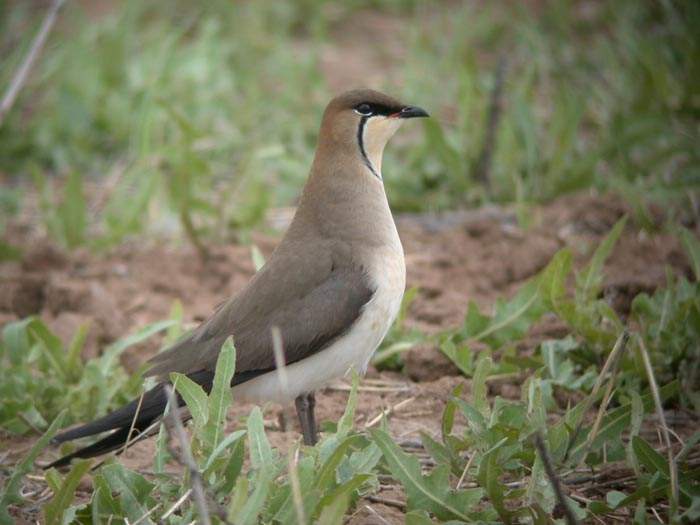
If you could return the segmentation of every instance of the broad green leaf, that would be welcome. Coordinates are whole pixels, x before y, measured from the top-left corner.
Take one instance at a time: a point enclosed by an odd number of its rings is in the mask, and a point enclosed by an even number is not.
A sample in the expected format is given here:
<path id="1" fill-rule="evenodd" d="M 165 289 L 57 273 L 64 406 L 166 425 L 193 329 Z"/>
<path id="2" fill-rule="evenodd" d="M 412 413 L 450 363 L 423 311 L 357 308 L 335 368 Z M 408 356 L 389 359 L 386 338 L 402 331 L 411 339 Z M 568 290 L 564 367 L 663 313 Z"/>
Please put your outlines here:
<path id="1" fill-rule="evenodd" d="M 224 431 L 226 413 L 232 401 L 231 382 L 235 372 L 236 352 L 232 338 L 228 337 L 221 348 L 217 361 L 214 380 L 209 398 L 209 406 L 208 417 L 206 425 L 204 429 L 204 434 L 211 450 L 219 443 Z"/>
<path id="2" fill-rule="evenodd" d="M 457 404 L 456 400 L 460 397 L 464 388 L 464 383 L 460 383 L 452 390 L 452 396 L 448 401 L 444 409 L 442 418 L 441 427 L 442 440 L 445 441 L 447 437 L 452 431 L 454 424 L 454 415 L 457 408 Z"/>
<path id="3" fill-rule="evenodd" d="M 473 358 L 474 354 L 467 344 L 461 343 L 458 346 L 451 338 L 447 338 L 440 344 L 439 348 L 457 367 L 467 378 L 473 375 L 474 369 Z"/>
<path id="4" fill-rule="evenodd" d="M 607 492 L 606 499 L 607 504 L 612 508 L 610 509 L 616 509 L 621 502 L 627 498 L 627 494 L 614 490 Z"/>
<path id="5" fill-rule="evenodd" d="M 321 511 L 321 516 L 326 508 L 335 504 L 339 499 L 344 502 L 346 502 L 346 508 L 354 492 L 356 491 L 372 478 L 372 476 L 368 474 L 358 474 L 353 478 L 329 491 L 319 500 L 316 512 Z M 324 523 L 320 519 L 317 523 Z"/>
<path id="6" fill-rule="evenodd" d="M 63 483 L 63 479 L 55 468 L 52 468 L 46 471 L 45 478 L 47 484 L 50 490 L 55 493 L 59 491 L 61 486 Z"/>
<path id="7" fill-rule="evenodd" d="M 6 324 L 3 328 L 2 333 L 2 345 L 0 345 L 0 349 L 8 354 L 10 360 L 13 365 L 18 365 L 28 357 L 30 346 L 29 337 L 27 327 L 36 319 L 33 317 L 29 317 L 25 319 Z"/>
<path id="8" fill-rule="evenodd" d="M 248 431 L 249 451 L 251 464 L 254 469 L 258 469 L 271 466 L 274 462 L 274 457 L 272 449 L 265 433 L 262 413 L 259 407 L 255 407 L 251 412 L 248 418 Z"/>
<path id="9" fill-rule="evenodd" d="M 210 469 L 216 459 L 217 459 L 222 455 L 225 450 L 241 438 L 246 434 L 246 430 L 239 430 L 233 432 L 225 437 L 216 447 L 207 459 L 207 460 L 203 469 L 205 472 Z"/>
<path id="10" fill-rule="evenodd" d="M 573 256 L 570 249 L 564 248 L 557 252 L 544 270 L 540 274 L 538 279 L 539 283 L 540 293 L 548 308 L 556 312 L 559 312 L 563 301 L 566 295 L 566 280 L 571 271 L 573 259 Z"/>
<path id="11" fill-rule="evenodd" d="M 206 424 L 209 410 L 209 400 L 206 393 L 201 386 L 193 381 L 184 374 L 174 372 L 170 374 L 170 380 L 176 390 L 185 402 L 192 416 L 194 423 L 196 432 L 202 432 Z"/>
<path id="12" fill-rule="evenodd" d="M 591 260 L 579 280 L 579 294 L 576 300 L 584 302 L 595 299 L 600 289 L 603 279 L 602 271 L 604 263 L 609 257 L 627 222 L 627 216 L 623 216 L 613 227 L 596 249 Z"/>
<path id="13" fill-rule="evenodd" d="M 527 386 L 528 406 L 528 412 L 534 428 L 544 431 L 546 427 L 546 421 L 547 417 L 542 385 L 543 385 L 542 381 L 533 376 L 528 382 Z"/>
<path id="14" fill-rule="evenodd" d="M 336 473 L 338 466 L 345 457 L 348 449 L 362 441 L 362 436 L 358 435 L 354 435 L 346 438 L 338 445 L 330 456 L 325 462 L 318 473 L 315 484 L 316 489 L 321 493 L 327 490 L 334 485 L 336 477 Z"/>
<path id="15" fill-rule="evenodd" d="M 352 386 L 344 412 L 339 421 L 338 420 L 337 433 L 338 439 L 342 439 L 351 431 L 354 424 L 354 416 L 357 404 L 357 400 L 359 381 L 359 376 L 353 368 L 352 373 Z"/>
<path id="16" fill-rule="evenodd" d="M 483 341 L 493 348 L 497 348 L 506 342 L 521 338 L 527 331 L 533 322 L 537 320 L 543 312 L 540 300 L 538 280 L 534 279 L 529 281 L 519 289 L 515 296 L 508 302 L 497 300 L 494 310 L 494 314 L 487 327 L 476 333 L 466 334 L 469 341 Z"/>
<path id="17" fill-rule="evenodd" d="M 93 478 L 93 485 L 95 488 L 91 502 L 93 515 L 102 516 L 116 515 L 117 516 L 122 515 L 121 507 L 116 498 L 117 494 L 112 495 L 112 490 L 100 470 Z"/>
<path id="18" fill-rule="evenodd" d="M 471 334 L 470 338 L 475 340 L 479 337 L 473 334 L 484 334 L 489 327 L 491 320 L 487 315 L 482 314 L 478 306 L 474 300 L 469 300 L 467 312 L 465 317 L 463 329 L 466 334 Z"/>
<path id="19" fill-rule="evenodd" d="M 340 464 L 337 470 L 337 482 L 344 483 L 348 481 L 358 474 L 370 474 L 375 472 L 375 468 L 382 456 L 382 452 L 375 443 L 371 442 L 365 448 L 355 451 Z"/>
<path id="20" fill-rule="evenodd" d="M 547 476 L 540 456 L 536 454 L 532 469 L 531 474 L 527 489 L 527 498 L 529 503 L 537 503 L 546 513 L 551 513 L 556 503 L 556 496 Z"/>
<path id="21" fill-rule="evenodd" d="M 485 454 L 480 463 L 478 477 L 480 486 L 484 487 L 491 503 L 501 519 L 507 524 L 511 523 L 511 513 L 506 506 L 505 501 L 506 490 L 499 482 L 499 476 L 504 472 L 497 460 L 496 447 Z M 499 445 L 500 448 L 506 441 L 502 441 Z"/>
<path id="22" fill-rule="evenodd" d="M 82 477 L 90 468 L 92 460 L 82 460 L 75 463 L 61 485 L 59 489 L 54 495 L 52 499 L 43 507 L 46 525 L 56 525 L 64 523 L 64 513 L 73 501 L 76 489 Z"/>
<path id="23" fill-rule="evenodd" d="M 12 473 L 9 478 L 4 484 L 0 493 L 0 525 L 10 525 L 14 523 L 14 519 L 7 512 L 9 505 L 23 502 L 20 493 L 22 479 L 29 473 L 36 459 L 64 424 L 66 413 L 64 409 L 54 420 L 46 431 L 34 444 L 28 453 L 19 463 L 15 465 Z"/>
<path id="24" fill-rule="evenodd" d="M 489 418 L 490 410 L 488 396 L 488 392 L 487 379 L 491 371 L 493 363 L 492 359 L 487 356 L 483 356 L 478 359 L 472 382 L 472 401 L 474 408 L 480 412 L 485 418 Z"/>
<path id="25" fill-rule="evenodd" d="M 133 522 L 141 519 L 141 523 L 154 523 L 148 518 L 142 519 L 147 514 L 152 501 L 148 497 L 154 486 L 139 474 L 128 470 L 118 462 L 104 466 L 100 471 L 101 476 L 103 476 L 111 492 L 119 495 L 118 500 L 125 515 L 129 520 Z"/>
<path id="26" fill-rule="evenodd" d="M 240 516 L 242 510 L 248 499 L 249 482 L 247 476 L 238 476 L 228 506 L 227 513 L 228 521 L 236 524 Z"/>
<path id="27" fill-rule="evenodd" d="M 238 525 L 251 525 L 256 524 L 270 493 L 273 484 L 274 474 L 274 469 L 269 464 L 258 471 L 255 481 L 255 487 L 252 493 L 247 499 L 239 514 L 234 517 L 234 522 Z"/>
<path id="28" fill-rule="evenodd" d="M 433 525 L 433 521 L 427 512 L 422 510 L 413 510 L 415 511 L 408 512 L 405 516 L 405 525 Z"/>
<path id="29" fill-rule="evenodd" d="M 475 407 L 461 399 L 455 398 L 455 402 L 459 407 L 467 420 L 467 422 L 474 433 L 479 434 L 485 431 L 487 427 L 487 423 L 485 418 L 482 413 L 475 408 Z"/>
<path id="30" fill-rule="evenodd" d="M 610 411 L 604 416 L 603 421 L 597 434 L 591 446 L 591 450 L 596 450 L 606 441 L 619 439 L 620 433 L 629 426 L 631 415 L 631 405 L 627 404 Z M 588 405 L 588 398 L 579 403 L 568 412 L 566 418 L 569 425 L 576 427 L 582 416 L 580 410 Z M 658 389 L 662 402 L 678 394 L 680 387 L 678 381 L 673 381 Z M 569 457 L 574 461 L 578 461 L 578 457 L 585 449 L 587 445 L 585 438 L 572 447 Z M 651 392 L 641 396 L 645 412 L 648 412 L 654 409 L 654 402 Z M 571 415 L 575 413 L 575 417 Z"/>
<path id="31" fill-rule="evenodd" d="M 634 436 L 632 439 L 632 448 L 639 462 L 652 474 L 659 472 L 667 476 L 669 475 L 669 468 L 667 460 L 644 440 L 638 436 Z"/>
<path id="32" fill-rule="evenodd" d="M 449 519 L 456 518 L 465 521 L 471 521 L 469 510 L 480 501 L 483 493 L 480 489 L 464 490 L 453 492 L 447 480 L 448 472 L 446 467 L 437 467 L 430 476 L 422 476 L 419 460 L 403 452 L 393 441 L 386 432 L 379 430 L 373 430 L 371 434 L 374 441 L 380 448 L 392 474 L 403 484 L 408 500 L 408 510 L 423 509 L 433 513 L 440 519 Z"/>
<path id="33" fill-rule="evenodd" d="M 65 383 L 69 382 L 69 372 L 66 360 L 66 355 L 61 340 L 49 330 L 47 326 L 39 319 L 34 319 L 28 326 L 28 330 L 32 337 L 38 341 L 45 356 L 50 363 L 55 373 L 59 375 Z"/>
<path id="34" fill-rule="evenodd" d="M 429 435 L 425 432 L 421 430 L 420 436 L 423 447 L 433 458 L 437 464 L 446 464 L 452 466 L 453 460 L 448 447 L 436 441 Z"/>
<path id="35" fill-rule="evenodd" d="M 344 523 L 345 515 L 350 503 L 350 497 L 347 493 L 343 493 L 334 498 L 331 502 L 322 509 L 317 522 L 320 524 L 337 525 L 341 525 Z"/>
<path id="36" fill-rule="evenodd" d="M 223 477 L 223 483 L 221 487 L 221 493 L 228 494 L 232 492 L 242 470 L 245 458 L 245 440 L 240 439 L 235 442 L 227 463 L 223 469 L 222 475 Z"/>
<path id="37" fill-rule="evenodd" d="M 312 514 L 319 500 L 319 491 L 315 489 L 315 478 L 316 472 L 314 458 L 309 456 L 300 458 L 298 462 L 294 461 L 295 450 L 291 447 L 288 451 L 287 464 L 287 483 L 283 485 L 282 490 L 274 490 L 267 506 L 267 513 L 274 516 L 273 521 L 281 523 L 303 523 L 299 518 L 300 512 L 297 504 L 301 503 L 301 513 L 305 516 Z M 292 488 L 292 468 L 298 484 L 300 502 L 295 501 L 294 492 Z M 281 504 L 277 505 L 278 500 Z"/>

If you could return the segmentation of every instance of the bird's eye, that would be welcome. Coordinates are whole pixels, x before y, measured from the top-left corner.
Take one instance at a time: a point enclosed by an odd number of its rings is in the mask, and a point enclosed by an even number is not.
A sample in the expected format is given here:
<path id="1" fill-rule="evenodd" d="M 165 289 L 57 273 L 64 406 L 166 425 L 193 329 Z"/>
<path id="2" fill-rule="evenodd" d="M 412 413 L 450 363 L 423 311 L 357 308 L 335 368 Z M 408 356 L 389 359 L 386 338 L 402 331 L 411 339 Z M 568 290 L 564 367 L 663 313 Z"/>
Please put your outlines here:
<path id="1" fill-rule="evenodd" d="M 363 116 L 368 116 L 372 114 L 372 109 L 369 103 L 361 103 L 355 107 L 355 111 L 359 114 Z"/>

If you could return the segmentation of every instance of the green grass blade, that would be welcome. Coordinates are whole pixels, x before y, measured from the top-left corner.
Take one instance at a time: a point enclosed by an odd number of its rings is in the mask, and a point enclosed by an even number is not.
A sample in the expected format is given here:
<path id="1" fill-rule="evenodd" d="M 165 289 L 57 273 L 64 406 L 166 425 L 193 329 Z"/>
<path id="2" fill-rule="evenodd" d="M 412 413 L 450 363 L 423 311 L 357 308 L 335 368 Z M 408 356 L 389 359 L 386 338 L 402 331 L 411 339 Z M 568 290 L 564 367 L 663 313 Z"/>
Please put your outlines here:
<path id="1" fill-rule="evenodd" d="M 681 241 L 691 262 L 696 281 L 700 282 L 700 242 L 696 237 L 689 229 L 681 227 L 680 234 Z"/>
<path id="2" fill-rule="evenodd" d="M 224 343 L 218 356 L 214 379 L 209 399 L 208 414 L 207 422 L 204 431 L 205 438 L 211 450 L 215 448 L 222 438 L 224 430 L 226 413 L 232 401 L 231 382 L 235 372 L 236 352 L 232 339 L 230 336 Z"/>
<path id="3" fill-rule="evenodd" d="M 0 494 L 0 525 L 10 525 L 14 523 L 14 519 L 7 512 L 9 505 L 22 502 L 22 498 L 20 495 L 21 482 L 25 475 L 30 472 L 38 455 L 46 448 L 50 441 L 64 424 L 66 409 L 56 417 L 47 430 L 34 444 L 27 455 L 15 466 L 13 472 L 10 477 L 4 485 Z"/>
<path id="4" fill-rule="evenodd" d="M 115 365 L 115 361 L 123 351 L 132 346 L 140 343 L 148 339 L 159 332 L 163 331 L 177 323 L 173 320 L 165 320 L 146 325 L 134 333 L 111 344 L 100 359 L 100 369 L 105 375 L 109 374 Z"/>
<path id="5" fill-rule="evenodd" d="M 63 519 L 64 513 L 73 501 L 75 491 L 83 475 L 88 472 L 92 463 L 92 460 L 82 460 L 75 463 L 54 496 L 44 507 L 45 521 L 46 525 L 59 525 L 63 523 Z"/>
<path id="6" fill-rule="evenodd" d="M 89 329 L 89 324 L 86 323 L 79 326 L 68 347 L 66 363 L 67 362 L 68 371 L 72 378 L 79 379 L 82 374 L 83 368 L 83 363 L 81 358 L 81 354 L 85 344 Z"/>

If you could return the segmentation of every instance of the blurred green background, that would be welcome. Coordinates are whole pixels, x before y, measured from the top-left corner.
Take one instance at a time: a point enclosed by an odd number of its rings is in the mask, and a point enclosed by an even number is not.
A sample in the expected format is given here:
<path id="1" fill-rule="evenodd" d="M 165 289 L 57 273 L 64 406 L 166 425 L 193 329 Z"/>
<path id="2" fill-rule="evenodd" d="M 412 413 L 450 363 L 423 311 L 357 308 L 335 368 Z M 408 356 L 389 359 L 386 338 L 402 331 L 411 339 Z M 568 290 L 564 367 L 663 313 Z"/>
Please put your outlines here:
<path id="1" fill-rule="evenodd" d="M 320 116 L 330 96 L 349 87 L 371 86 L 428 109 L 436 117 L 398 135 L 387 151 L 384 173 L 394 211 L 431 211 L 473 206 L 488 202 L 516 203 L 526 218 L 528 205 L 584 188 L 621 192 L 643 216 L 650 200 L 686 210 L 696 205 L 695 192 L 700 184 L 699 114 L 700 110 L 700 3 L 695 1 L 535 1 L 521 2 L 381 0 L 271 2 L 105 1 L 68 1 L 28 82 L 0 131 L 1 223 L 33 201 L 45 228 L 66 246 L 108 247 L 138 233 L 183 231 L 193 239 L 219 239 L 260 224 L 268 208 L 293 204 L 305 179 L 312 158 Z M 47 2 L 7 1 L 0 4 L 0 90 L 4 91 L 31 43 L 47 7 Z"/>

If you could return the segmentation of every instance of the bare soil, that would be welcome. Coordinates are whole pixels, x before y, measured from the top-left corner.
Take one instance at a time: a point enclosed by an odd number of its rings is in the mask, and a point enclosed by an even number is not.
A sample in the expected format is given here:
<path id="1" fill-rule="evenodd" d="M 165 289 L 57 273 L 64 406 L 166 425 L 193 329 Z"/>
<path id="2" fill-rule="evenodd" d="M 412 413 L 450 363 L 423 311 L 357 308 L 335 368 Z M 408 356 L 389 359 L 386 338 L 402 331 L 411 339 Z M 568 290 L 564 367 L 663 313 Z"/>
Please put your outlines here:
<path id="1" fill-rule="evenodd" d="M 107 344 L 144 325 L 168 317 L 175 300 L 182 303 L 186 322 L 197 323 L 206 318 L 221 301 L 240 290 L 254 273 L 249 247 L 240 245 L 213 246 L 211 259 L 203 262 L 189 245 L 142 240 L 99 255 L 85 250 L 66 253 L 32 230 L 18 227 L 10 230 L 13 242 L 23 247 L 22 261 L 0 264 L 0 325 L 28 315 L 39 315 L 66 343 L 81 323 L 91 324 L 84 357 L 96 357 Z M 408 285 L 420 288 L 406 322 L 430 333 L 459 325 L 470 300 L 487 310 L 497 298 L 509 297 L 522 283 L 542 269 L 557 250 L 568 245 L 574 252 L 576 265 L 582 265 L 615 222 L 630 210 L 616 196 L 585 193 L 567 196 L 533 210 L 529 228 L 520 227 L 512 210 L 495 207 L 437 215 L 399 216 L 397 221 L 406 256 Z M 402 403 L 389 417 L 391 433 L 408 447 L 419 441 L 419 431 L 438 435 L 443 406 L 455 386 L 464 382 L 468 393 L 470 383 L 434 346 L 420 345 L 404 354 L 404 373 L 370 370 L 361 388 L 356 421 L 358 428 L 372 422 L 381 412 Z M 691 268 L 676 238 L 663 230 L 663 216 L 658 213 L 658 230 L 648 233 L 630 220 L 606 267 L 605 293 L 618 313 L 627 313 L 632 296 L 642 291 L 652 291 L 665 284 L 667 268 L 690 277 Z M 403 523 L 402 512 L 390 500 L 403 501 L 404 496 L 393 487 L 379 492 L 380 501 L 362 501 L 349 523 Z M 273 444 L 284 449 L 299 439 L 299 429 L 292 407 L 271 406 L 265 408 L 266 424 Z M 345 409 L 348 386 L 342 381 L 317 394 L 317 419 L 336 421 Z M 129 467 L 148 472 L 153 458 L 153 441 L 142 442 L 121 456 Z M 521 350 L 527 352 L 543 339 L 565 335 L 564 327 L 547 319 L 534 328 Z M 158 340 L 127 350 L 121 362 L 133 372 L 158 349 Z M 515 380 L 490 384 L 491 394 L 511 398 L 520 397 L 520 384 Z M 2 439 L 11 461 L 27 449 L 29 442 L 6 436 Z M 266 256 L 275 247 L 278 237 L 255 235 L 253 240 Z M 252 407 L 238 404 L 229 415 L 232 429 Z"/>

